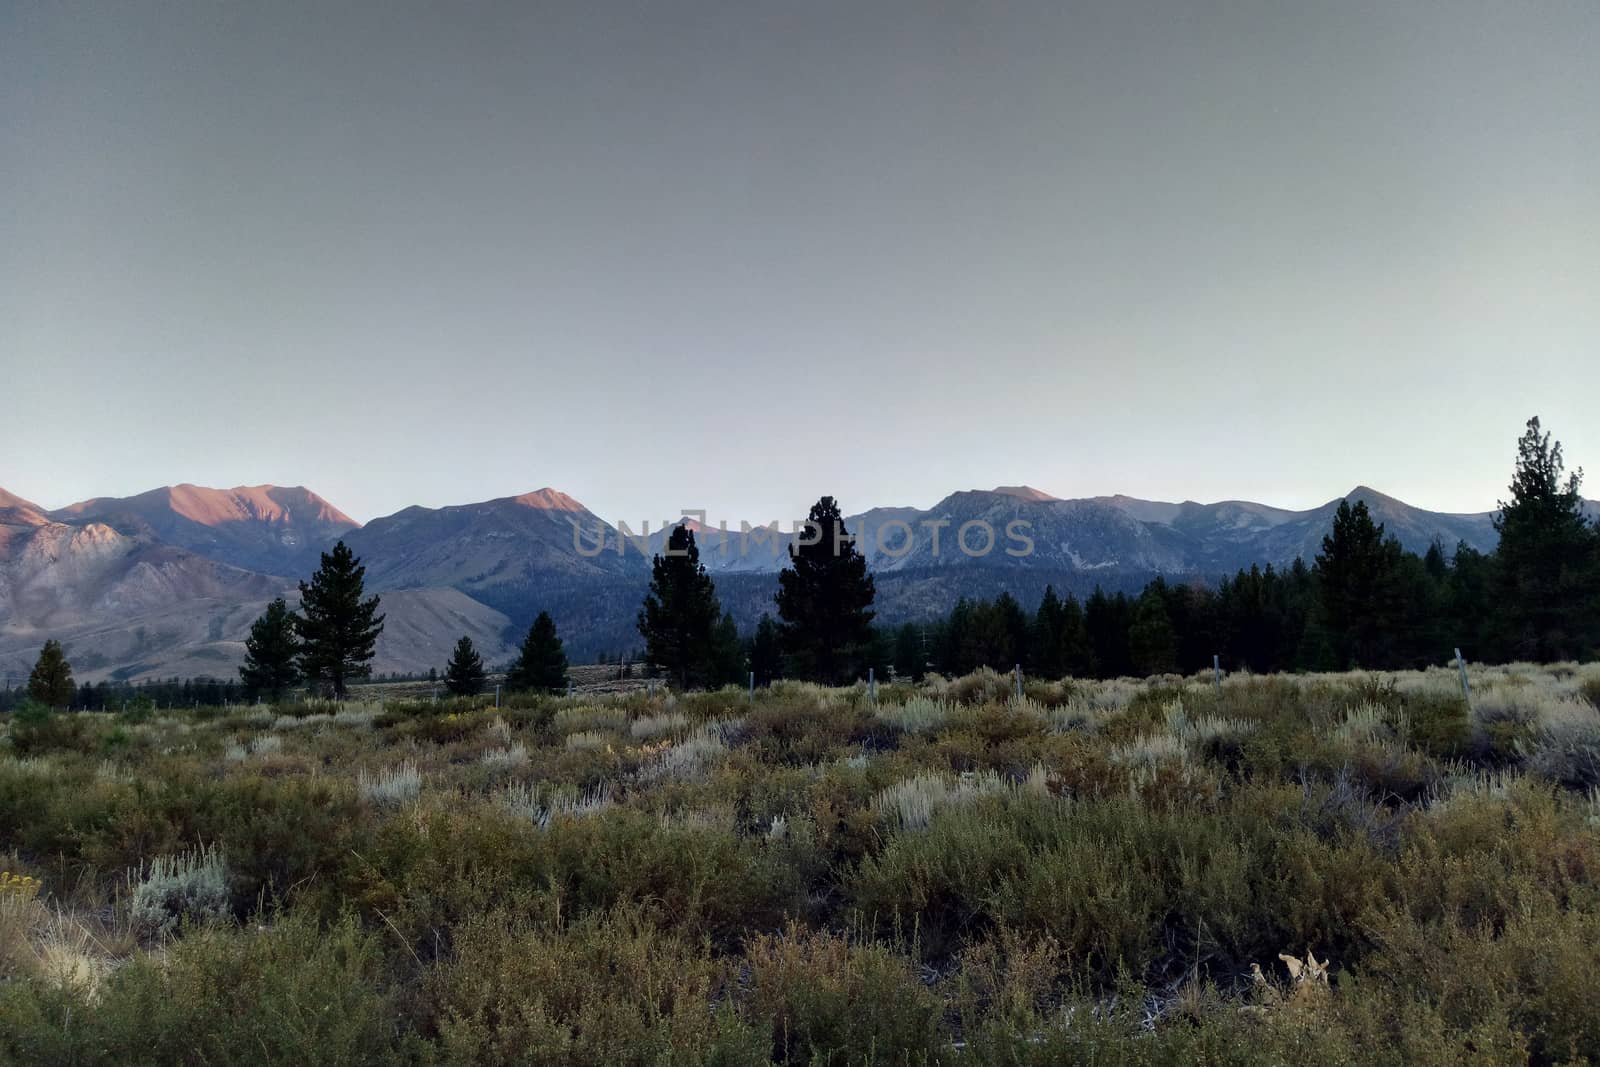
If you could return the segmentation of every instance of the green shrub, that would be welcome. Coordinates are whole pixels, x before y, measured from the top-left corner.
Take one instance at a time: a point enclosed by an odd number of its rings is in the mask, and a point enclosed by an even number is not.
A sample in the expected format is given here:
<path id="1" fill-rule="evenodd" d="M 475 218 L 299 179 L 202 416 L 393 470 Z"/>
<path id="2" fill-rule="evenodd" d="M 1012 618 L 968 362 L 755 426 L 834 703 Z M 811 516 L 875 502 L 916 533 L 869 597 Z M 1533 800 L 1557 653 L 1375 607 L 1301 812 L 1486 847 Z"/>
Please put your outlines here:
<path id="1" fill-rule="evenodd" d="M 330 929 L 291 919 L 258 931 L 204 930 L 178 941 L 164 957 L 140 956 L 111 972 L 88 1003 L 89 992 L 36 980 L 0 987 L 0 1060 L 19 1063 L 106 1064 L 146 1063 L 385 1064 L 400 1061 L 404 1046 L 393 1023 L 396 1005 L 386 987 L 385 966 L 374 936 L 345 921 Z"/>
<path id="2" fill-rule="evenodd" d="M 852 944 L 840 935 L 809 932 L 791 923 L 781 935 L 759 935 L 748 947 L 751 1012 L 772 1025 L 773 1057 L 777 1062 L 797 1064 L 916 1063 L 929 1061 L 946 1040 L 937 1024 L 941 1002 L 922 984 L 908 960 L 879 943 Z"/>
<path id="3" fill-rule="evenodd" d="M 443 1062 L 467 1064 L 578 1064 L 749 1063 L 762 1061 L 771 1040 L 766 1029 L 742 1020 L 728 999 L 730 979 L 723 964 L 679 935 L 657 929 L 640 911 L 593 915 L 564 930 L 545 928 L 500 914 L 469 922 L 457 932 L 455 958 L 434 968 L 424 979 L 422 1029 L 437 1039 Z"/>

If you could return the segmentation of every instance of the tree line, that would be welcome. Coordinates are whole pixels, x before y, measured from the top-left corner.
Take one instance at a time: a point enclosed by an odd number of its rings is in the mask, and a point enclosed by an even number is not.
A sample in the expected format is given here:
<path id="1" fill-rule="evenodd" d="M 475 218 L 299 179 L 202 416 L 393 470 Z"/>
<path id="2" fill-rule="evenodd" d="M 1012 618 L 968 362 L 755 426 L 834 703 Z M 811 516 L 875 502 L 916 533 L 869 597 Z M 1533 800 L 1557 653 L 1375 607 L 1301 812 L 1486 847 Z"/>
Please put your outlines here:
<path id="1" fill-rule="evenodd" d="M 1032 674 L 1108 677 L 1209 669 L 1216 655 L 1224 667 L 1261 673 L 1290 670 L 1401 669 L 1440 663 L 1458 647 L 1471 659 L 1493 662 L 1585 659 L 1600 653 L 1600 527 L 1586 519 L 1580 494 L 1582 471 L 1566 472 L 1561 448 L 1534 418 L 1521 436 L 1508 500 L 1501 501 L 1494 525 L 1501 538 L 1495 552 L 1483 553 L 1462 542 L 1449 551 L 1437 542 L 1422 554 L 1405 551 L 1361 501 L 1341 503 L 1312 563 L 1297 559 L 1287 569 L 1254 566 L 1210 587 L 1155 578 L 1137 595 L 1096 591 L 1082 603 L 1048 589 L 1031 615 L 1008 593 L 991 600 L 961 600 L 944 619 L 899 627 L 893 647 L 897 674 L 965 673 L 979 666 L 1008 667 L 1019 663 Z"/>
<path id="2" fill-rule="evenodd" d="M 668 554 L 653 559 L 651 587 L 638 621 L 648 661 L 684 687 L 742 684 L 752 672 L 758 685 L 783 676 L 841 685 L 876 670 L 880 676 L 919 677 L 930 669 L 954 675 L 987 666 L 1049 676 L 1112 677 L 1202 670 L 1217 657 L 1228 670 L 1273 671 L 1413 668 L 1441 662 L 1457 647 L 1480 662 L 1580 660 L 1600 654 L 1600 527 L 1584 517 L 1581 470 L 1566 472 L 1561 448 L 1533 417 L 1520 438 L 1510 489 L 1494 520 L 1500 546 L 1488 554 L 1463 543 L 1411 553 L 1373 517 L 1364 501 L 1342 502 L 1315 558 L 1282 568 L 1254 566 L 1211 586 L 1156 577 L 1138 595 L 1097 590 L 1083 601 L 1048 588 L 1031 613 L 1008 592 L 990 600 L 961 598 L 945 617 L 885 630 L 872 625 L 874 584 L 831 496 L 820 499 L 808 516 L 821 537 L 791 545 L 789 565 L 780 573 L 776 620 L 764 614 L 753 635 L 740 641 L 699 558 L 692 531 L 680 526 L 671 535 Z"/>
<path id="3" fill-rule="evenodd" d="M 1033 675 L 1104 677 L 1198 671 L 1218 657 L 1229 670 L 1274 671 L 1413 668 L 1442 661 L 1456 646 L 1478 661 L 1582 659 L 1600 653 L 1600 525 L 1584 517 L 1581 469 L 1567 473 L 1561 447 L 1534 417 L 1520 438 L 1509 494 L 1493 519 L 1500 544 L 1489 554 L 1461 542 L 1451 552 L 1437 542 L 1421 555 L 1408 551 L 1372 517 L 1365 501 L 1341 502 L 1315 559 L 1282 568 L 1253 566 L 1212 586 L 1154 578 L 1137 596 L 1096 590 L 1081 603 L 1048 587 L 1031 614 L 1008 592 L 990 600 L 960 599 L 946 617 L 887 630 L 873 625 L 875 584 L 832 496 L 821 497 L 807 515 L 814 538 L 794 540 L 774 598 L 777 619 L 764 613 L 753 634 L 742 638 L 700 559 L 693 531 L 679 524 L 653 562 L 649 587 L 637 617 L 647 675 L 662 674 L 682 689 L 771 682 L 780 676 L 845 685 L 875 670 L 885 678 L 1022 666 Z M 377 596 L 364 596 L 364 566 L 340 540 L 301 589 L 298 612 L 279 597 L 251 627 L 239 684 L 184 682 L 165 703 L 282 697 L 299 686 L 342 699 L 350 682 L 367 677 L 384 621 Z M 560 692 L 568 687 L 568 663 L 554 621 L 542 611 L 531 625 L 504 682 L 509 690 Z M 47 641 L 27 685 L 31 699 L 48 706 L 106 707 L 105 688 L 74 685 L 59 641 Z M 481 693 L 488 673 L 469 636 L 457 642 L 442 679 L 454 696 Z"/>

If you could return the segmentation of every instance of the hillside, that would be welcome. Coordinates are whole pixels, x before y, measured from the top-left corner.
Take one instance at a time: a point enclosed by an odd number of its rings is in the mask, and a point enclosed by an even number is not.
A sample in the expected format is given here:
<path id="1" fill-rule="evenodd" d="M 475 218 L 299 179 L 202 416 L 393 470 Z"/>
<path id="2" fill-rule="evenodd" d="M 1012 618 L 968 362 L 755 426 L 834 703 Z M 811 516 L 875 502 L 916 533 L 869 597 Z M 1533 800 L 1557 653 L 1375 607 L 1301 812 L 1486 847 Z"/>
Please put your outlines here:
<path id="1" fill-rule="evenodd" d="M 51 518 L 65 523 L 102 522 L 128 534 L 145 534 L 210 559 L 265 574 L 290 576 L 304 574 L 316 566 L 319 552 L 359 525 L 317 494 L 301 486 L 285 487 L 266 485 L 219 490 L 182 483 L 123 498 L 94 498 L 49 513 Z"/>

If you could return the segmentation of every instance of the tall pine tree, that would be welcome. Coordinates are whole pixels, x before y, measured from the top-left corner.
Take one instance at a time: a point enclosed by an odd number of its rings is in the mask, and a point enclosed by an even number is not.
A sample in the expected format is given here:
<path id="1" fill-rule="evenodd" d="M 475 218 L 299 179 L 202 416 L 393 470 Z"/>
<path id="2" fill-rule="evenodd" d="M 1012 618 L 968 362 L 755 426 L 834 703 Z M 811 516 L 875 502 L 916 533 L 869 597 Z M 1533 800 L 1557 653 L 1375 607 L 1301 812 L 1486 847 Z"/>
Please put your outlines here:
<path id="1" fill-rule="evenodd" d="M 790 564 L 779 575 L 779 590 L 776 596 L 783 643 L 793 672 L 800 677 L 829 684 L 845 684 L 862 675 L 871 650 L 875 588 L 864 559 L 846 528 L 838 505 L 831 496 L 823 496 L 809 511 L 808 538 L 797 538 L 790 546 Z"/>
<path id="2" fill-rule="evenodd" d="M 296 616 L 288 609 L 285 599 L 280 597 L 275 600 L 253 624 L 246 640 L 246 657 L 239 670 L 241 680 L 248 695 L 265 697 L 276 702 L 301 681 L 298 661 L 300 645 L 296 629 Z"/>
<path id="3" fill-rule="evenodd" d="M 376 614 L 381 599 L 377 595 L 364 600 L 364 567 L 341 539 L 331 551 L 322 553 L 320 566 L 310 583 L 300 582 L 301 608 L 296 627 L 301 642 L 300 665 L 305 678 L 336 698 L 344 698 L 350 681 L 369 676 L 376 641 L 383 629 L 384 617 Z"/>
<path id="4" fill-rule="evenodd" d="M 458 640 L 444 675 L 446 690 L 453 696 L 475 696 L 483 690 L 486 676 L 481 656 L 476 650 L 469 636 L 464 635 Z"/>
<path id="5" fill-rule="evenodd" d="M 1374 523 L 1364 500 L 1352 505 L 1341 500 L 1329 534 L 1324 537 L 1314 568 L 1318 583 L 1324 666 L 1342 670 L 1354 666 L 1373 668 L 1385 666 L 1392 652 L 1395 629 L 1400 616 L 1398 572 L 1402 550 L 1396 538 L 1386 537 L 1383 524 Z"/>
<path id="6" fill-rule="evenodd" d="M 1500 536 L 1495 586 L 1501 652 L 1509 658 L 1545 661 L 1592 655 L 1600 638 L 1596 625 L 1597 598 L 1600 594 L 1600 548 L 1596 531 L 1584 518 L 1581 493 L 1582 469 L 1565 476 L 1562 449 L 1535 417 L 1530 419 L 1519 442 L 1510 500 L 1500 502 L 1495 525 Z"/>
<path id="7" fill-rule="evenodd" d="M 700 561 L 693 532 L 681 523 L 670 533 L 665 553 L 653 557 L 650 587 L 637 620 L 638 631 L 646 642 L 646 658 L 685 689 L 717 683 L 714 633 L 722 614 L 713 583 Z"/>
<path id="8" fill-rule="evenodd" d="M 27 689 L 30 698 L 35 702 L 54 708 L 64 709 L 70 706 L 76 691 L 70 665 L 64 656 L 64 651 L 59 641 L 51 639 L 46 641 L 28 679 Z"/>
<path id="9" fill-rule="evenodd" d="M 541 611 L 530 628 L 507 678 L 507 689 L 560 693 L 566 689 L 568 682 L 568 661 L 555 624 L 549 613 Z"/>
<path id="10" fill-rule="evenodd" d="M 1176 640 L 1170 616 L 1163 596 L 1164 584 L 1159 579 L 1149 584 L 1133 605 L 1128 634 L 1129 651 L 1135 671 L 1146 676 L 1169 673 L 1177 669 Z"/>

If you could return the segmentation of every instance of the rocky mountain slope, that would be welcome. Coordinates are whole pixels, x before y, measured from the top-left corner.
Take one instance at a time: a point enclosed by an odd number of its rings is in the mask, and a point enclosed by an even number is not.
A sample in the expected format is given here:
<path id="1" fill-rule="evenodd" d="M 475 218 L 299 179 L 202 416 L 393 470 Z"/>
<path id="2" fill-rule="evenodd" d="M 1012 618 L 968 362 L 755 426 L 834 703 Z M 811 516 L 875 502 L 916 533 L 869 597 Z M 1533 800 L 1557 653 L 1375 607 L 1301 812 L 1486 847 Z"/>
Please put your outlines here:
<path id="1" fill-rule="evenodd" d="M 320 553 L 342 537 L 361 556 L 389 619 L 375 669 L 406 672 L 442 665 L 455 638 L 469 633 L 491 663 L 504 662 L 538 610 L 552 612 L 575 658 L 638 646 L 633 620 L 649 579 L 649 556 L 663 549 L 665 530 L 628 531 L 629 541 L 574 498 L 554 489 L 443 508 L 411 507 L 361 526 L 307 488 L 262 486 L 221 490 L 181 484 L 126 498 L 97 498 L 51 512 L 0 489 L 0 673 L 22 675 L 45 637 L 61 637 L 82 678 L 232 674 L 248 625 L 273 596 L 295 597 L 294 580 L 313 571 Z M 1095 588 L 1136 589 L 1156 573 L 1204 581 L 1256 563 L 1281 565 L 1315 556 L 1340 499 L 1361 500 L 1411 550 L 1422 552 L 1433 542 L 1491 550 L 1496 541 L 1490 513 L 1448 514 L 1422 510 L 1364 486 L 1314 509 L 1294 511 L 1246 501 L 1172 503 L 1117 496 L 1063 500 L 1027 485 L 955 492 L 928 508 L 881 507 L 850 515 L 846 522 L 878 578 L 880 619 L 889 622 L 941 614 L 959 596 L 992 596 L 1004 590 L 1030 603 L 1046 583 L 1082 594 Z M 717 579 L 724 603 L 747 628 L 767 609 L 793 533 L 773 531 L 747 537 L 732 522 L 726 535 L 714 524 L 695 526 L 703 562 Z"/>
<path id="2" fill-rule="evenodd" d="M 144 534 L 213 560 L 260 573 L 286 576 L 304 574 L 315 567 L 321 551 L 359 525 L 324 499 L 304 487 L 257 486 L 214 489 L 181 483 L 125 498 L 94 498 L 51 512 L 49 518 L 65 523 L 101 522 L 130 535 Z"/>

